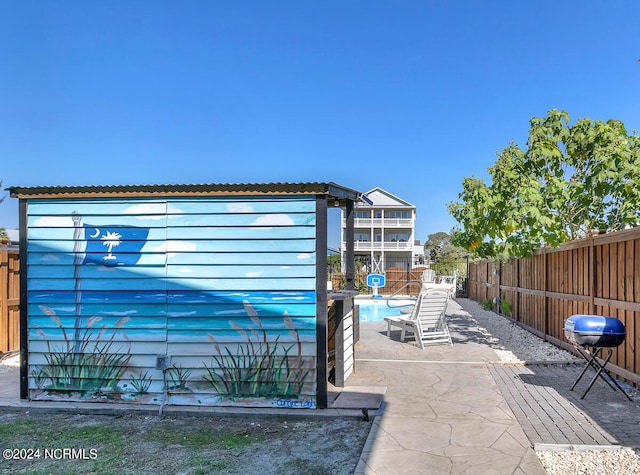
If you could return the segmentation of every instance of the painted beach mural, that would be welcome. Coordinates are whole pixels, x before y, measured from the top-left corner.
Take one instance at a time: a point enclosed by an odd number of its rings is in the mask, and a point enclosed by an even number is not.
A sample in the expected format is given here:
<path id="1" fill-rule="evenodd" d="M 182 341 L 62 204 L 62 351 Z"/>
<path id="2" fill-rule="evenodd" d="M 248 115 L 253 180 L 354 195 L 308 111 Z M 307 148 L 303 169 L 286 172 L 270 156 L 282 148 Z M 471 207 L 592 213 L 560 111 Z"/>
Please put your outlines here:
<path id="1" fill-rule="evenodd" d="M 237 197 L 82 199 L 30 199 L 27 214 L 29 398 L 45 400 L 110 400 L 148 404 L 275 406 L 310 408 L 316 407 L 316 233 L 315 196 Z"/>

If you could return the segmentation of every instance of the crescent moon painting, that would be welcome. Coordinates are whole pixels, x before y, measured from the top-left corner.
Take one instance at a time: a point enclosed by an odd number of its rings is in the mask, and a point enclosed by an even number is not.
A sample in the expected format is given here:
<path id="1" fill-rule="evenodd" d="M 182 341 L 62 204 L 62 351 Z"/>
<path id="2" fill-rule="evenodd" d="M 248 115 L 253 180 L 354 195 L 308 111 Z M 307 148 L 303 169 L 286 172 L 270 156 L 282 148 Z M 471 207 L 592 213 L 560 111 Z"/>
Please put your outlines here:
<path id="1" fill-rule="evenodd" d="M 95 238 L 99 236 L 100 234 L 100 230 L 99 228 L 95 228 L 95 234 L 89 236 L 92 238 Z"/>

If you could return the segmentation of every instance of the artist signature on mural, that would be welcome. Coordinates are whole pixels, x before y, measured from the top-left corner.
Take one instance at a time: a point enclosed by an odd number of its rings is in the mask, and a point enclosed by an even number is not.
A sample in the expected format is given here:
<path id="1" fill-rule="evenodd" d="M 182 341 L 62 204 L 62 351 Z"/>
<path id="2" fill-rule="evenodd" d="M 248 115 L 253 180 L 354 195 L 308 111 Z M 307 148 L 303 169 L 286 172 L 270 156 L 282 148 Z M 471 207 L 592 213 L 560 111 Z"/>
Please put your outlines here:
<path id="1" fill-rule="evenodd" d="M 274 402 L 274 404 L 278 407 L 301 408 L 315 408 L 316 406 L 315 401 L 311 400 L 305 400 L 301 401 L 299 400 L 281 399 Z"/>

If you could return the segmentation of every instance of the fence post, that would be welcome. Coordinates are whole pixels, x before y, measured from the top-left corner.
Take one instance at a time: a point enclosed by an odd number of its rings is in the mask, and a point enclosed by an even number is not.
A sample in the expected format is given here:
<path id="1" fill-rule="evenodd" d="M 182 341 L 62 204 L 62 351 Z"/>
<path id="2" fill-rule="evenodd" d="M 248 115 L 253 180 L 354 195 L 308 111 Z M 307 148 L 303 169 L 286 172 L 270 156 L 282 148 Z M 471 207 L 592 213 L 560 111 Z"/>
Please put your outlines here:
<path id="1" fill-rule="evenodd" d="M 9 293 L 9 264 L 8 260 L 9 258 L 7 250 L 0 250 L 0 353 L 9 350 L 9 341 L 10 337 L 9 332 L 9 309 L 8 305 Z"/>
<path id="2" fill-rule="evenodd" d="M 595 270 L 596 258 L 595 246 L 593 233 L 590 233 L 589 258 L 589 311 L 591 315 L 595 315 L 595 292 L 596 284 L 595 279 L 596 274 Z"/>
<path id="3" fill-rule="evenodd" d="M 547 276 L 547 258 L 548 260 L 547 245 L 543 249 L 543 306 L 544 328 L 544 340 L 548 341 L 548 331 L 549 321 L 548 314 L 547 289 L 548 285 Z"/>
<path id="4" fill-rule="evenodd" d="M 500 259 L 498 263 L 498 290 L 497 295 L 498 309 L 498 313 L 502 315 L 502 294 L 501 290 L 502 276 L 502 259 Z"/>
<path id="5" fill-rule="evenodd" d="M 347 200 L 346 204 L 345 217 L 346 227 L 345 231 L 346 235 L 352 237 L 347 240 L 346 252 L 345 253 L 346 264 L 345 268 L 346 290 L 355 290 L 355 254 L 354 243 L 353 239 L 355 226 L 354 215 L 354 204 L 352 200 Z"/>
<path id="6" fill-rule="evenodd" d="M 517 322 L 521 320 L 519 313 L 520 286 L 519 283 L 519 268 L 520 258 L 516 258 L 515 261 L 514 271 L 515 273 L 515 285 L 516 289 L 515 296 L 515 301 L 513 306 L 514 310 L 514 317 Z"/>

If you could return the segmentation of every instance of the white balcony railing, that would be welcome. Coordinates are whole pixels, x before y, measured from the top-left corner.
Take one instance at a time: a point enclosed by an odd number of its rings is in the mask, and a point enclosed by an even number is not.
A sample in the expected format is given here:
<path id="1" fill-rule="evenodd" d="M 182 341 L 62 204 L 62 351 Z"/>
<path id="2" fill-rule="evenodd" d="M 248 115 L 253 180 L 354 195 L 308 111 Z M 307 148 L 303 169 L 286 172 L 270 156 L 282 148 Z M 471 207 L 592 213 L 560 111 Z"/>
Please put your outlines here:
<path id="1" fill-rule="evenodd" d="M 353 225 L 357 228 L 377 228 L 381 227 L 390 228 L 412 228 L 414 220 L 410 218 L 356 218 Z M 343 227 L 346 226 L 345 220 L 343 220 Z"/>
<path id="2" fill-rule="evenodd" d="M 354 250 L 361 251 L 381 250 L 390 251 L 397 250 L 402 251 L 413 250 L 413 242 L 403 242 L 399 241 L 393 242 L 360 241 L 359 241 L 354 242 Z M 346 248 L 346 244 L 343 243 L 343 248 Z"/>

